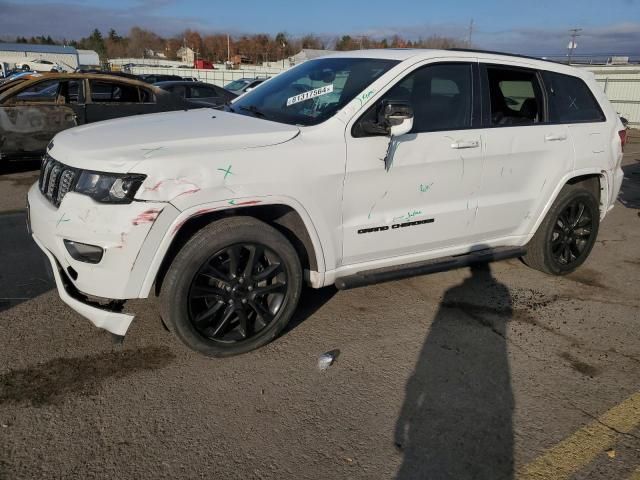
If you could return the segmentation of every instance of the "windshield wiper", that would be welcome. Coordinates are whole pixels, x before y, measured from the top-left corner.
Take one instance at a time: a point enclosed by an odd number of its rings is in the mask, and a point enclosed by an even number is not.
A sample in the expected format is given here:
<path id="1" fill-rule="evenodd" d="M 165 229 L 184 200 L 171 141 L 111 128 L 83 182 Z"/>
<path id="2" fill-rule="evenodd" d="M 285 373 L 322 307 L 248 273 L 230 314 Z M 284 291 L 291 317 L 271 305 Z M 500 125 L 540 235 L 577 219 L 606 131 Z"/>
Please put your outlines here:
<path id="1" fill-rule="evenodd" d="M 245 106 L 244 105 L 239 107 L 240 110 L 247 111 L 253 114 L 257 117 L 261 118 L 265 118 L 266 116 L 265 114 L 258 109 L 255 105 Z"/>

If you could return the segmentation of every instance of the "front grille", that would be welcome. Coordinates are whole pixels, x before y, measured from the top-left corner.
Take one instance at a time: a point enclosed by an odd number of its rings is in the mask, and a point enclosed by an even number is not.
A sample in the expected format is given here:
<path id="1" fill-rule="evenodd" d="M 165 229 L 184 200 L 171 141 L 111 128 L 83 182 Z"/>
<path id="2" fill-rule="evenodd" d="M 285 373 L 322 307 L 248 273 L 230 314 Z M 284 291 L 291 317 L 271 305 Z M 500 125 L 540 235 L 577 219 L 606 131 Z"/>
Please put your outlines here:
<path id="1" fill-rule="evenodd" d="M 79 170 L 67 166 L 55 160 L 47 154 L 43 160 L 39 180 L 39 188 L 42 194 L 53 204 L 58 207 L 66 194 L 73 189 L 78 176 Z"/>

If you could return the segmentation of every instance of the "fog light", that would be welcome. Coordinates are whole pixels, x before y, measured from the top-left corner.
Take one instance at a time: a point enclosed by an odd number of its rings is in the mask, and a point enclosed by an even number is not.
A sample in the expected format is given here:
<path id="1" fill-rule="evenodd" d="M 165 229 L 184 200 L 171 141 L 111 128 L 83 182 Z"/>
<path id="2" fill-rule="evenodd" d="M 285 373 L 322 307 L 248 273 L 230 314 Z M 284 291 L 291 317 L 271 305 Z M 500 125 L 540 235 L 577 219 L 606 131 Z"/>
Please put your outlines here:
<path id="1" fill-rule="evenodd" d="M 71 257 L 78 261 L 95 264 L 99 263 L 101 260 L 104 252 L 102 248 L 97 246 L 72 241 L 64 239 L 65 246 Z"/>

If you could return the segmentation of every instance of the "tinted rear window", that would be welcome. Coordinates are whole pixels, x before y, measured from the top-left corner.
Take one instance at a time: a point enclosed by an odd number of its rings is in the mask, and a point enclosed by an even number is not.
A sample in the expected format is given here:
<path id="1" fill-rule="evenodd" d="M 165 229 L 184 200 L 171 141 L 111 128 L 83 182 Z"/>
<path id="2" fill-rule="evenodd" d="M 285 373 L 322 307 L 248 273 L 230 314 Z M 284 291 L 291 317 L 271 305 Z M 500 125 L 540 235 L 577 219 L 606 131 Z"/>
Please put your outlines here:
<path id="1" fill-rule="evenodd" d="M 607 120 L 591 91 L 582 79 L 567 75 L 550 72 L 544 72 L 544 81 L 548 92 L 549 100 L 549 121 L 553 123 L 566 123 L 599 122 Z"/>

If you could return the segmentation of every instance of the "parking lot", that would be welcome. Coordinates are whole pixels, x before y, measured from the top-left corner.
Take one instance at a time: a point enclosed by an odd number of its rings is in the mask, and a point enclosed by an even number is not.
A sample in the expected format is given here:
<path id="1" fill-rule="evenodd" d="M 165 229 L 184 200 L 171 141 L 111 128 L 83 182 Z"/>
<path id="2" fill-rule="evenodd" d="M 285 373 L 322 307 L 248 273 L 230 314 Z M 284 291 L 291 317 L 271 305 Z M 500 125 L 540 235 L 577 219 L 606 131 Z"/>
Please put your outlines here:
<path id="1" fill-rule="evenodd" d="M 624 183 L 617 206 L 603 222 L 595 248 L 584 266 L 567 277 L 549 277 L 514 260 L 340 292 L 331 288 L 305 292 L 302 307 L 286 332 L 271 344 L 255 352 L 221 360 L 207 359 L 188 350 L 163 328 L 153 302 L 132 302 L 137 316 L 122 345 L 65 306 L 58 298 L 42 257 L 26 233 L 24 208 L 26 189 L 37 179 L 37 161 L 0 166 L 0 323 L 0 479 L 41 478 L 140 478 L 311 479 L 322 478 L 627 479 L 640 479 L 640 139 L 637 133 L 626 147 Z M 318 355 L 338 349 L 337 361 L 324 372 L 317 368 Z"/>

